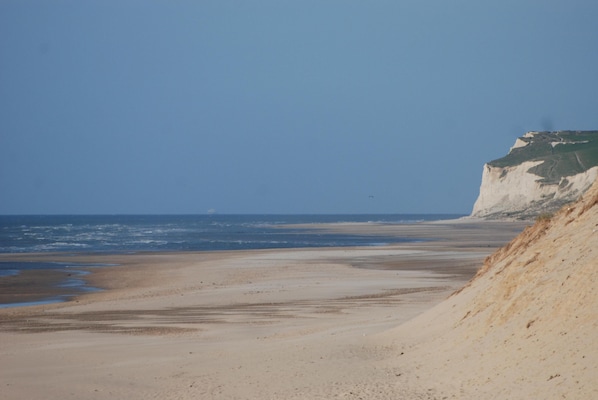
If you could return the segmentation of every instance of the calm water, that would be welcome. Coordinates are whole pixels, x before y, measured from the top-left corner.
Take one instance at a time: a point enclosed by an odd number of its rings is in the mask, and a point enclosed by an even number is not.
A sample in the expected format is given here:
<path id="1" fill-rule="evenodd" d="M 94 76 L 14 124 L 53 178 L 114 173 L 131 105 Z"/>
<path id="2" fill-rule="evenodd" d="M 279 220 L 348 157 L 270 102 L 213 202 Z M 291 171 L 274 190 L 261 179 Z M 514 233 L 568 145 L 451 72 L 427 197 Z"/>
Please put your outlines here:
<path id="1" fill-rule="evenodd" d="M 145 216 L 141 215 L 95 216 L 0 216 L 0 253 L 47 253 L 51 252 L 112 254 L 142 252 L 236 250 L 259 249 L 356 246 L 377 246 L 415 240 L 397 237 L 333 234 L 284 227 L 288 224 L 355 222 L 371 222 L 387 224 L 411 223 L 432 220 L 457 218 L 463 216 L 454 214 L 390 215 L 189 215 Z M 0 280 L 20 274 L 23 270 L 48 269 L 68 271 L 73 278 L 63 284 L 70 292 L 90 290 L 85 284 L 82 273 L 76 272 L 81 265 L 57 263 L 0 262 Z M 54 301 L 64 301 L 63 297 Z M 40 302 L 49 302 L 47 298 Z"/>

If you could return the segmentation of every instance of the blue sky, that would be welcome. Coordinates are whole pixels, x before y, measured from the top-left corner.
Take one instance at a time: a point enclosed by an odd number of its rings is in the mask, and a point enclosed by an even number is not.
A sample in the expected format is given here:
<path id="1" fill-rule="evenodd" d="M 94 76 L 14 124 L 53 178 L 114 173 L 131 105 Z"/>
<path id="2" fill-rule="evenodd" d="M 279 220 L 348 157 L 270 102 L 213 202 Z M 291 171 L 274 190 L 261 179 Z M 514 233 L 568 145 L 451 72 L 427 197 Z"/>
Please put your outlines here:
<path id="1" fill-rule="evenodd" d="M 503 156 L 518 137 L 530 130 L 598 129 L 598 2 L 592 1 L 263 1 L 58 1 L 0 1 L 0 214 L 93 213 L 204 213 L 210 208 L 222 213 L 469 213 L 479 190 L 483 163 Z"/>

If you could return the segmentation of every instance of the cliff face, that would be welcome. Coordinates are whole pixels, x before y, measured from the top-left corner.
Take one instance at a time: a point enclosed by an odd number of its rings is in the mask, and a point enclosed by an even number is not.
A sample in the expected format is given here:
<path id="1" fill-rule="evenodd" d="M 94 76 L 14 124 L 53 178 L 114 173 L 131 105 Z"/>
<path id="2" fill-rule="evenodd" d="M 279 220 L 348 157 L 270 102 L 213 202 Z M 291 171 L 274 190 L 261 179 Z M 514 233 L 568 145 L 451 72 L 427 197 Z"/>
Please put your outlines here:
<path id="1" fill-rule="evenodd" d="M 598 177 L 598 131 L 561 131 L 557 132 L 529 132 L 517 139 L 507 156 L 490 162 L 484 165 L 479 197 L 473 207 L 472 216 L 486 218 L 516 218 L 521 219 L 532 218 L 542 213 L 555 211 L 564 205 L 577 199 L 587 190 Z"/>

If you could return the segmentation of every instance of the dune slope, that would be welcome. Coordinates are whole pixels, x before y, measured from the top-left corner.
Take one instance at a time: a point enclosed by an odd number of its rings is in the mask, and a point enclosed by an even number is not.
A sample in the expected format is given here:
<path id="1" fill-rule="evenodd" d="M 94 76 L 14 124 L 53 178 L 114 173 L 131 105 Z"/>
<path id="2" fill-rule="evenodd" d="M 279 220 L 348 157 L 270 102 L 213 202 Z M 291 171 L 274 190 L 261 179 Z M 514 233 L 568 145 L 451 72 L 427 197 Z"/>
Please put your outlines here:
<path id="1" fill-rule="evenodd" d="M 389 333 L 398 349 L 403 373 L 397 373 L 401 384 L 427 395 L 423 398 L 499 398 L 503 399 L 556 398 L 581 399 L 598 398 L 598 244 L 598 182 L 578 201 L 563 208 L 551 218 L 542 220 L 529 227 L 510 243 L 486 259 L 484 266 L 470 283 L 441 304 Z"/>

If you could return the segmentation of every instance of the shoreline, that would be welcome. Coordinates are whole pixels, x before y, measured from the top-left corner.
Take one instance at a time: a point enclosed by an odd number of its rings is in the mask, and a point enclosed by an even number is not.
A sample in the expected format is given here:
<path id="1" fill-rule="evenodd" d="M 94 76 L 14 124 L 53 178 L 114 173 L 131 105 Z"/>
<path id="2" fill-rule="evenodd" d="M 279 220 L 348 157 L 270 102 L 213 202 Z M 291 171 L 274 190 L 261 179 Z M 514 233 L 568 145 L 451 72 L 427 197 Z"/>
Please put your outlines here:
<path id="1" fill-rule="evenodd" d="M 60 252 L 36 253 L 0 253 L 0 262 L 74 263 L 77 270 L 68 271 L 64 268 L 32 271 L 22 270 L 15 276 L 0 277 L 0 308 L 9 308 L 48 303 L 65 302 L 73 300 L 91 291 L 108 289 L 95 287 L 86 282 L 94 278 L 87 276 L 80 285 L 71 285 L 65 284 L 75 272 L 96 273 L 98 264 L 115 264 L 115 262 L 106 262 L 101 260 L 123 259 L 122 256 L 140 256 L 166 254 L 220 254 L 221 251 L 182 252 L 174 251 L 159 251 L 153 252 L 144 251 L 127 254 L 118 253 Z M 400 246 L 431 247 L 436 248 L 440 242 L 451 241 L 443 230 L 460 229 L 460 242 L 467 242 L 472 248 L 499 247 L 508 241 L 512 233 L 520 229 L 524 223 L 518 222 L 476 220 L 461 218 L 452 220 L 427 221 L 401 224 L 357 222 L 299 224 L 288 224 L 276 226 L 285 229 L 298 229 L 308 232 L 314 232 L 369 235 L 384 237 L 398 237 L 408 239 L 407 242 L 365 247 L 370 248 Z M 407 260 L 399 260 L 400 266 L 396 263 L 383 260 L 371 260 L 366 264 L 358 261 L 349 263 L 355 267 L 379 269 L 420 269 L 429 261 L 424 257 L 423 261 L 416 257 L 408 257 Z M 487 236 L 484 244 L 479 243 L 479 226 L 491 227 L 491 231 L 497 228 L 503 235 L 494 235 L 490 241 Z M 466 265 L 461 265 L 461 274 L 466 276 L 475 270 L 477 261 L 476 257 L 471 261 L 464 260 Z M 316 249 L 330 249 L 326 247 L 307 247 L 305 248 L 271 249 L 252 250 L 254 251 Z M 447 268 L 451 269 L 451 263 L 439 260 L 435 262 L 445 264 Z M 232 250 L 236 253 L 250 250 Z M 339 247 L 339 249 L 347 249 L 352 247 Z M 102 269 L 111 265 L 101 265 Z M 471 235 L 472 226 L 475 233 Z"/>
<path id="2" fill-rule="evenodd" d="M 93 256 L 93 260 L 78 255 L 70 260 L 122 264 L 118 266 L 96 268 L 85 278 L 94 286 L 106 288 L 103 292 L 85 294 L 65 303 L 5 309 L 0 309 L 0 384 L 6 399 L 75 396 L 81 398 L 247 399 L 279 398 L 308 399 L 341 397 L 352 398 L 409 398 L 409 393 L 394 384 L 397 372 L 383 369 L 385 359 L 394 352 L 392 342 L 380 341 L 379 334 L 402 324 L 438 303 L 465 284 L 493 248 L 487 245 L 515 236 L 512 226 L 477 225 L 463 227 L 416 224 L 398 227 L 414 235 L 423 233 L 440 235 L 439 240 L 377 247 L 259 250 L 225 252 L 171 253 Z"/>

